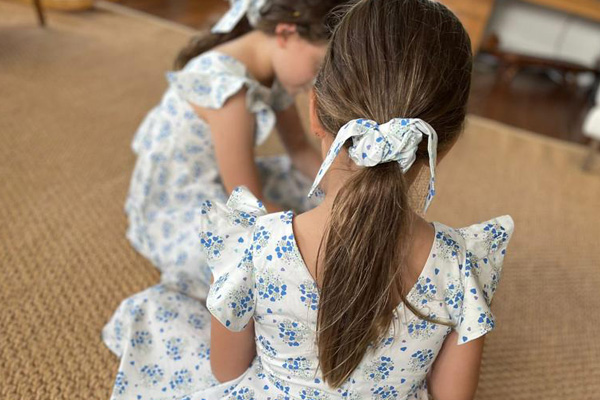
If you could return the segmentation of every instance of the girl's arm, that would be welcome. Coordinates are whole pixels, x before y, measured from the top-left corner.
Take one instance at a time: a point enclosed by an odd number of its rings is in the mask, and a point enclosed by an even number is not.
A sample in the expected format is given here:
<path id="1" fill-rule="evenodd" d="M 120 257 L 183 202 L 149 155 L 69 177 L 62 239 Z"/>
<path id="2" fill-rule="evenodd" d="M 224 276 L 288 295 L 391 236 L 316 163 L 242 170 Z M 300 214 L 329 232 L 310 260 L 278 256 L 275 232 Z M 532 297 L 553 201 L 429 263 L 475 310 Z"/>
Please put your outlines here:
<path id="1" fill-rule="evenodd" d="M 254 322 L 252 319 L 243 331 L 239 332 L 233 332 L 224 327 L 216 318 L 211 317 L 211 332 L 210 363 L 213 374 L 218 381 L 223 382 L 229 381 L 237 378 L 243 374 L 248 368 L 256 354 L 254 328 Z"/>
<path id="2" fill-rule="evenodd" d="M 458 334 L 453 331 L 445 340 L 441 350 L 428 376 L 428 385 L 435 400 L 473 400 L 477 388 L 484 341 L 484 336 L 467 343 L 459 345 L 457 344 Z"/>
<path id="3" fill-rule="evenodd" d="M 197 114 L 209 124 L 220 175 L 228 195 L 238 186 L 245 185 L 253 194 L 259 198 L 270 212 L 280 211 L 279 207 L 265 201 L 262 191 L 262 187 L 255 161 L 255 118 L 248 110 L 246 106 L 246 90 L 242 90 L 230 98 L 221 109 L 210 109 L 193 106 Z"/>
<path id="4" fill-rule="evenodd" d="M 321 156 L 317 149 L 311 144 L 303 128 L 298 112 L 297 108 L 294 103 L 291 107 L 277 113 L 277 128 L 285 148 L 290 157 L 294 167 L 311 180 L 315 178 L 323 161 Z"/>

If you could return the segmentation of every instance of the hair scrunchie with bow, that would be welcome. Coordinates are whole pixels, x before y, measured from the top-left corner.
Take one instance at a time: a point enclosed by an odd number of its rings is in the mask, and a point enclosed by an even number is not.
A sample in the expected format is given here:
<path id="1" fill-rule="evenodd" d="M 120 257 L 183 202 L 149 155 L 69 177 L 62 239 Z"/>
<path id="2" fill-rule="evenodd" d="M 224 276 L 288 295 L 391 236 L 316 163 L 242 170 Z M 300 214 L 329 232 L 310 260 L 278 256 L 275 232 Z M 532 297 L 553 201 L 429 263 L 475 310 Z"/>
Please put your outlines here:
<path id="1" fill-rule="evenodd" d="M 320 169 L 308 195 L 312 197 L 323 177 L 341 150 L 345 142 L 351 138 L 353 142 L 349 150 L 349 156 L 358 166 L 369 167 L 388 162 L 399 162 L 403 173 L 407 172 L 411 167 L 416 159 L 416 153 L 424 135 L 428 137 L 428 143 L 429 163 L 431 175 L 427 197 L 424 210 L 426 212 L 435 194 L 435 168 L 437 160 L 437 133 L 429 124 L 420 119 L 395 118 L 381 125 L 374 121 L 365 119 L 352 120 L 343 126 L 338 133 Z"/>
<path id="2" fill-rule="evenodd" d="M 231 32 L 237 25 L 244 16 L 246 16 L 251 25 L 255 26 L 258 22 L 260 18 L 260 10 L 267 2 L 267 0 L 229 0 L 231 5 L 230 9 L 223 16 L 211 30 L 212 33 L 218 33 L 222 34 Z"/>

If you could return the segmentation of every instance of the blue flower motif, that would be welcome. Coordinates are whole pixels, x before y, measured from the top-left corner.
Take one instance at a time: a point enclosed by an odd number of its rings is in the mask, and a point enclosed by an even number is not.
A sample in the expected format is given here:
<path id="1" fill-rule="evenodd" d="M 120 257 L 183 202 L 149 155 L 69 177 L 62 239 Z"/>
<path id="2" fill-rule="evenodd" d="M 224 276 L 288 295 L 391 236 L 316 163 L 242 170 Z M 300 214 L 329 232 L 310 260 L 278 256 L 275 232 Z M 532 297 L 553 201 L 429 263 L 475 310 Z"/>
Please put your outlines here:
<path id="1" fill-rule="evenodd" d="M 189 315 L 188 320 L 188 324 L 190 324 L 193 328 L 197 330 L 201 330 L 205 325 L 204 317 L 200 314 L 194 313 Z"/>
<path id="2" fill-rule="evenodd" d="M 251 312 L 254 308 L 254 294 L 252 289 L 246 288 L 241 288 L 229 294 L 228 303 L 229 308 L 233 311 L 235 317 L 239 318 L 243 317 L 246 313 Z"/>
<path id="3" fill-rule="evenodd" d="M 198 80 L 193 81 L 192 89 L 193 93 L 194 93 L 200 96 L 208 96 L 212 92 L 212 88 L 210 86 L 203 83 Z"/>
<path id="4" fill-rule="evenodd" d="M 381 356 L 378 360 L 372 361 L 365 369 L 365 375 L 368 380 L 371 380 L 377 383 L 388 378 L 390 374 L 390 372 L 394 370 L 394 363 L 390 357 Z"/>
<path id="5" fill-rule="evenodd" d="M 210 288 L 210 291 L 215 294 L 218 294 L 223 285 L 226 283 L 229 277 L 229 273 L 225 273 L 225 274 L 217 278 L 213 283 Z M 220 296 L 216 297 L 220 299 Z"/>
<path id="6" fill-rule="evenodd" d="M 201 343 L 198 347 L 196 351 L 197 355 L 200 360 L 210 360 L 210 348 L 207 344 Z"/>
<path id="7" fill-rule="evenodd" d="M 303 400 L 326 400 L 331 398 L 327 395 L 327 394 L 320 390 L 312 388 L 308 388 L 300 391 L 300 398 Z"/>
<path id="8" fill-rule="evenodd" d="M 147 331 L 135 331 L 130 341 L 132 348 L 143 349 L 147 349 L 153 343 L 153 339 L 151 333 Z"/>
<path id="9" fill-rule="evenodd" d="M 120 395 L 122 395 L 126 390 L 129 384 L 128 380 L 125 374 L 121 371 L 117 373 L 117 374 L 113 389 L 114 392 Z"/>
<path id="10" fill-rule="evenodd" d="M 260 335 L 259 334 L 258 339 L 259 342 L 262 347 L 263 352 L 267 355 L 271 357 L 276 357 L 277 353 L 275 349 L 271 344 L 264 336 Z"/>
<path id="11" fill-rule="evenodd" d="M 291 253 L 293 250 L 293 242 L 294 238 L 292 234 L 288 236 L 286 235 L 281 238 L 278 245 L 275 250 L 278 258 L 282 258 L 287 254 Z"/>
<path id="12" fill-rule="evenodd" d="M 480 313 L 479 317 L 477 321 L 479 323 L 483 330 L 488 331 L 493 330 L 495 326 L 495 322 L 493 316 L 491 312 L 485 311 L 487 312 Z"/>
<path id="13" fill-rule="evenodd" d="M 290 391 L 290 387 L 285 385 L 283 381 L 272 374 L 268 373 L 267 376 L 268 380 L 278 389 L 284 393 L 288 395 Z"/>
<path id="14" fill-rule="evenodd" d="M 171 136 L 172 131 L 172 127 L 170 122 L 166 120 L 164 121 L 163 121 L 158 135 L 157 138 L 158 141 L 161 141 Z"/>
<path id="15" fill-rule="evenodd" d="M 181 360 L 182 356 L 183 348 L 184 343 L 182 338 L 170 338 L 165 344 L 167 357 L 175 361 Z"/>
<path id="16" fill-rule="evenodd" d="M 241 387 L 232 392 L 230 397 L 229 398 L 233 400 L 233 399 L 238 400 L 255 400 L 255 396 L 254 391 L 247 387 Z"/>
<path id="17" fill-rule="evenodd" d="M 377 387 L 376 389 L 372 390 L 372 398 L 375 400 L 392 400 L 397 398 L 399 393 L 397 389 L 393 386 L 389 385 L 384 385 L 386 386 Z"/>
<path id="18" fill-rule="evenodd" d="M 237 225 L 248 228 L 254 226 L 256 222 L 256 216 L 247 212 L 243 211 L 236 210 L 232 210 L 228 215 L 229 219 L 233 225 Z"/>
<path id="19" fill-rule="evenodd" d="M 261 253 L 264 248 L 266 247 L 271 236 L 271 234 L 264 226 L 260 226 L 254 231 L 253 238 L 253 246 L 255 251 L 257 255 Z"/>
<path id="20" fill-rule="evenodd" d="M 294 214 L 293 211 L 287 211 L 280 214 L 280 220 L 287 225 L 291 224 L 292 223 Z"/>
<path id="21" fill-rule="evenodd" d="M 129 312 L 134 322 L 140 322 L 143 318 L 145 314 L 145 312 L 143 308 L 139 305 L 136 305 L 132 306 Z"/>
<path id="22" fill-rule="evenodd" d="M 163 380 L 165 374 L 163 369 L 159 365 L 155 364 L 148 364 L 143 366 L 140 370 L 142 377 L 142 381 L 147 385 L 155 385 Z"/>
<path id="23" fill-rule="evenodd" d="M 316 311 L 318 308 L 319 297 L 318 288 L 315 282 L 310 280 L 307 280 L 298 286 L 301 293 L 300 299 L 303 304 L 310 309 Z"/>
<path id="24" fill-rule="evenodd" d="M 428 367 L 435 357 L 435 353 L 430 349 L 422 349 L 424 350 L 419 350 L 411 355 L 410 363 L 411 369 L 415 371 L 419 371 L 424 369 Z"/>
<path id="25" fill-rule="evenodd" d="M 297 347 L 306 340 L 307 333 L 307 329 L 302 323 L 295 321 L 287 320 L 279 324 L 279 336 L 288 346 L 293 347 Z"/>
<path id="26" fill-rule="evenodd" d="M 172 390 L 182 390 L 190 388 L 193 381 L 192 376 L 188 369 L 182 369 L 177 371 L 172 375 L 170 380 L 169 385 Z"/>
<path id="27" fill-rule="evenodd" d="M 448 233 L 441 231 L 436 233 L 436 238 L 439 240 L 435 242 L 439 245 L 439 253 L 443 258 L 448 259 L 455 259 L 457 256 L 460 249 L 460 246 L 457 241 L 452 238 Z"/>
<path id="28" fill-rule="evenodd" d="M 432 279 L 426 276 L 420 276 L 417 281 L 410 293 L 408 300 L 413 304 L 419 304 L 423 305 L 427 303 L 436 299 L 437 292 L 437 288 Z"/>
<path id="29" fill-rule="evenodd" d="M 237 268 L 241 269 L 245 271 L 251 271 L 253 267 L 253 245 L 251 245 L 250 248 L 245 249 L 244 252 L 244 256 L 238 265 Z"/>
<path id="30" fill-rule="evenodd" d="M 479 275 L 479 261 L 475 255 L 471 252 L 469 251 L 466 253 L 466 257 L 464 267 L 464 272 L 466 277 L 469 277 L 472 273 L 475 277 Z"/>
<path id="31" fill-rule="evenodd" d="M 461 309 L 463 303 L 464 297 L 464 293 L 461 281 L 454 280 L 449 282 L 446 288 L 445 292 L 445 296 L 444 300 L 446 304 L 454 309 Z"/>
<path id="32" fill-rule="evenodd" d="M 221 237 L 216 235 L 211 232 L 202 232 L 200 235 L 200 241 L 207 256 L 209 260 L 216 259 L 220 257 L 224 248 L 224 242 Z"/>
<path id="33" fill-rule="evenodd" d="M 438 327 L 438 325 L 432 322 L 418 318 L 411 321 L 408 325 L 408 332 L 410 337 L 414 339 L 423 339 L 431 337 L 436 331 Z M 428 317 L 435 319 L 436 317 L 433 313 Z"/>
<path id="34" fill-rule="evenodd" d="M 297 254 L 295 250 L 295 240 L 294 235 L 284 235 L 279 241 L 275 251 L 277 258 L 283 261 L 288 265 L 293 265 L 302 261 Z"/>
<path id="35" fill-rule="evenodd" d="M 305 357 L 296 357 L 294 358 L 289 358 L 282 364 L 283 368 L 289 371 L 293 375 L 308 377 L 311 369 L 311 364 L 309 360 Z"/>
<path id="36" fill-rule="evenodd" d="M 174 309 L 169 308 L 162 306 L 160 306 L 157 310 L 155 316 L 156 320 L 160 322 L 166 323 L 170 322 L 174 320 L 178 317 L 179 313 Z"/>
<path id="37" fill-rule="evenodd" d="M 259 275 L 257 279 L 257 286 L 258 294 L 259 298 L 267 300 L 273 302 L 281 300 L 287 293 L 287 285 L 277 276 L 271 273 L 268 273 L 264 275 Z"/>

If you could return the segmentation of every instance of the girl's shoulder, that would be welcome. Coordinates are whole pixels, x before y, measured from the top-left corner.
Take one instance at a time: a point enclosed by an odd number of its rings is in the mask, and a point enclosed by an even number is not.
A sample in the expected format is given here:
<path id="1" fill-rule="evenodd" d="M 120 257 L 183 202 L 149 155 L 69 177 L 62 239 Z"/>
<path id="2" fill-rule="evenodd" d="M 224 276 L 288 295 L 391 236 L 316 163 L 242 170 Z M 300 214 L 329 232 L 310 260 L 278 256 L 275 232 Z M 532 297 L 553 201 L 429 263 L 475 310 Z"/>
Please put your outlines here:
<path id="1" fill-rule="evenodd" d="M 232 56 L 215 50 L 211 50 L 197 56 L 188 62 L 182 71 L 214 74 L 227 73 L 245 78 L 247 74 L 247 69 L 244 63 Z"/>
<path id="2" fill-rule="evenodd" d="M 183 70 L 167 72 L 166 76 L 169 83 L 169 90 L 180 99 L 197 107 L 214 110 L 222 109 L 229 99 L 245 90 L 244 100 L 246 109 L 256 117 L 256 145 L 264 142 L 274 127 L 276 120 L 275 112 L 289 107 L 294 101 L 277 82 L 270 89 L 253 78 L 243 63 L 229 55 L 212 50 L 198 56 L 190 61 Z"/>
<path id="3" fill-rule="evenodd" d="M 166 76 L 171 88 L 183 99 L 199 107 L 213 109 L 220 109 L 230 97 L 237 93 L 245 86 L 253 92 L 259 89 L 258 83 L 248 76 L 244 64 L 227 55 L 218 52 L 210 51 L 191 60 L 182 70 L 168 72 Z"/>
<path id="4" fill-rule="evenodd" d="M 438 222 L 434 222 L 435 232 L 435 239 L 425 266 L 417 281 L 407 296 L 408 302 L 427 315 L 446 320 L 451 323 L 459 334 L 459 344 L 473 340 L 494 329 L 494 318 L 490 308 L 491 302 L 500 281 L 507 247 L 514 231 L 514 222 L 510 216 L 506 215 L 461 228 L 454 228 Z"/>

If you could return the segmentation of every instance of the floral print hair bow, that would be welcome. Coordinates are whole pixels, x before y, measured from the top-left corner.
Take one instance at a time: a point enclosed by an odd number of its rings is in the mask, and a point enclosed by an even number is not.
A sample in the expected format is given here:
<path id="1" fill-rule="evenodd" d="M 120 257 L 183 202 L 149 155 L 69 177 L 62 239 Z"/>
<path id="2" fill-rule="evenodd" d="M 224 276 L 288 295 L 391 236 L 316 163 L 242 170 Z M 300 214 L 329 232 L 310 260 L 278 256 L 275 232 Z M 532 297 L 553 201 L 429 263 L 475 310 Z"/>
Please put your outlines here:
<path id="1" fill-rule="evenodd" d="M 266 4 L 267 0 L 229 0 L 231 4 L 230 8 L 211 30 L 212 33 L 220 33 L 222 34 L 231 32 L 237 25 L 244 15 L 247 17 L 251 25 L 255 26 L 260 18 L 260 9 Z"/>
<path id="2" fill-rule="evenodd" d="M 308 195 L 310 197 L 314 194 L 323 177 L 341 150 L 345 142 L 351 138 L 353 143 L 349 150 L 349 156 L 359 166 L 370 167 L 380 164 L 395 161 L 399 163 L 404 174 L 410 169 L 416 159 L 416 154 L 418 147 L 424 136 L 428 136 L 428 143 L 429 163 L 431 175 L 427 197 L 424 210 L 426 212 L 435 194 L 435 168 L 437 160 L 437 146 L 438 140 L 436 131 L 427 123 L 420 119 L 395 118 L 381 125 L 374 121 L 365 119 L 352 120 L 343 126 L 338 133 L 320 169 Z"/>

